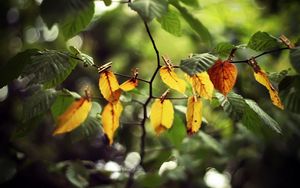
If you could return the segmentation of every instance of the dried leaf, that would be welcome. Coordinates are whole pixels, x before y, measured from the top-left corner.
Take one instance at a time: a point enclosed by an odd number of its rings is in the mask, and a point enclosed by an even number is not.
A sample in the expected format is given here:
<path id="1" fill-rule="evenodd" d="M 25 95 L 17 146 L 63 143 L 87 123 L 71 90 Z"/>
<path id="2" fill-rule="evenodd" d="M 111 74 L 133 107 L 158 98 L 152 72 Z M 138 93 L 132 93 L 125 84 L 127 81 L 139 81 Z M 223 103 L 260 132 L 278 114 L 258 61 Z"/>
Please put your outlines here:
<path id="1" fill-rule="evenodd" d="M 115 102 L 117 103 L 108 103 L 104 108 L 102 115 L 102 123 L 104 131 L 104 132 L 107 136 L 109 140 L 110 146 L 113 142 L 114 133 L 119 126 L 119 119 L 123 109 L 122 105 L 120 101 Z"/>
<path id="2" fill-rule="evenodd" d="M 150 115 L 150 120 L 153 127 L 157 135 L 158 135 L 167 129 L 169 129 L 172 125 L 174 117 L 174 111 L 173 106 L 170 100 L 164 100 L 156 99 L 152 105 Z"/>
<path id="3" fill-rule="evenodd" d="M 138 80 L 133 78 L 130 79 L 126 81 L 120 85 L 120 89 L 122 89 L 124 91 L 130 91 L 136 88 L 138 84 Z"/>
<path id="4" fill-rule="evenodd" d="M 188 134 L 192 134 L 198 131 L 201 126 L 202 118 L 202 102 L 200 98 L 197 99 L 196 97 L 189 97 L 187 107 L 186 119 L 187 121 L 187 132 Z"/>
<path id="5" fill-rule="evenodd" d="M 203 98 L 211 100 L 212 99 L 213 91 L 214 87 L 211 81 L 207 72 L 203 72 L 192 76 L 188 76 L 187 74 L 187 77 L 193 88 L 199 96 L 203 97 Z"/>
<path id="6" fill-rule="evenodd" d="M 57 122 L 57 126 L 53 134 L 54 135 L 60 134 L 64 133 L 69 132 L 76 128 L 82 123 L 84 122 L 88 115 L 90 111 L 93 103 L 86 98 L 80 98 L 80 99 L 73 102 L 70 106 L 63 114 L 58 117 Z"/>
<path id="7" fill-rule="evenodd" d="M 224 61 L 218 60 L 208 71 L 209 76 L 215 88 L 221 92 L 222 94 L 226 96 L 232 89 L 235 84 L 237 76 L 238 71 L 235 65 L 231 63 L 229 62 L 231 61 Z"/>
<path id="8" fill-rule="evenodd" d="M 180 92 L 180 93 L 184 93 L 185 91 L 186 85 L 184 80 L 180 79 L 174 71 L 172 67 L 166 66 L 164 66 L 160 68 L 160 75 L 162 79 L 163 82 L 171 88 Z"/>
<path id="9" fill-rule="evenodd" d="M 99 87 L 101 93 L 106 100 L 110 102 L 114 102 L 118 100 L 121 94 L 121 91 L 119 86 L 118 81 L 116 77 L 112 71 L 108 70 L 103 70 L 105 71 L 100 72 Z"/>
<path id="10" fill-rule="evenodd" d="M 273 104 L 279 108 L 282 109 L 284 109 L 284 107 L 279 97 L 278 92 L 273 86 L 270 81 L 266 74 L 263 70 L 260 69 L 255 72 L 254 70 L 254 75 L 257 82 L 258 82 L 267 88 L 269 92 L 269 94 Z"/>

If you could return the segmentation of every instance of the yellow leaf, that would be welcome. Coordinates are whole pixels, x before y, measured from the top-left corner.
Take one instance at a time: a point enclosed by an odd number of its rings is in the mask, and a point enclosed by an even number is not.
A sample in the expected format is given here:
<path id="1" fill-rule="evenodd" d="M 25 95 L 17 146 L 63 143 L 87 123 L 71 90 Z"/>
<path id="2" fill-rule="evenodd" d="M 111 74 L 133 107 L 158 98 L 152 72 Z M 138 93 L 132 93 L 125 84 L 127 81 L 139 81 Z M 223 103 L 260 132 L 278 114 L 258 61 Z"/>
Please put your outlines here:
<path id="1" fill-rule="evenodd" d="M 174 117 L 174 111 L 173 106 L 170 100 L 165 100 L 161 101 L 160 99 L 156 99 L 152 105 L 151 107 L 150 116 L 150 120 L 153 127 L 156 132 L 157 136 L 158 135 L 167 129 L 169 129 L 172 125 Z"/>
<path id="2" fill-rule="evenodd" d="M 207 72 L 203 72 L 192 76 L 187 76 L 192 86 L 196 92 L 200 96 L 206 99 L 212 100 L 213 91 L 214 87 L 211 81 Z"/>
<path id="3" fill-rule="evenodd" d="M 130 79 L 126 81 L 120 85 L 120 89 L 122 89 L 124 91 L 128 91 L 132 90 L 137 87 L 138 83 L 138 80 L 133 78 Z"/>
<path id="4" fill-rule="evenodd" d="M 160 75 L 162 79 L 163 82 L 171 88 L 180 92 L 183 93 L 185 92 L 186 85 L 184 80 L 180 79 L 174 71 L 173 68 L 171 68 L 167 66 L 164 66 L 160 68 Z"/>
<path id="5" fill-rule="evenodd" d="M 284 107 L 280 99 L 277 91 L 273 86 L 269 80 L 266 74 L 263 70 L 260 69 L 255 72 L 254 73 L 255 78 L 257 82 L 258 82 L 267 88 L 269 92 L 269 94 L 273 104 L 279 108 L 282 109 L 284 109 Z"/>
<path id="6" fill-rule="evenodd" d="M 102 124 L 104 131 L 104 132 L 107 136 L 111 145 L 113 142 L 114 133 L 119 126 L 119 119 L 121 115 L 123 109 L 122 105 L 120 101 L 115 102 L 117 103 L 109 103 L 105 106 L 103 111 L 102 114 Z"/>
<path id="7" fill-rule="evenodd" d="M 188 134 L 192 134 L 198 131 L 201 126 L 202 118 L 202 102 L 200 98 L 196 99 L 198 98 L 193 97 L 189 97 L 188 100 L 186 116 L 187 124 L 187 130 Z"/>
<path id="8" fill-rule="evenodd" d="M 60 134 L 64 133 L 69 132 L 76 128 L 82 123 L 84 122 L 88 115 L 89 111 L 90 111 L 92 106 L 92 102 L 85 98 L 82 98 L 78 100 L 73 102 L 63 114 L 59 116 L 57 122 L 57 126 L 53 134 L 54 135 Z"/>
<path id="9" fill-rule="evenodd" d="M 110 102 L 114 102 L 118 100 L 121 94 L 121 90 L 119 89 L 119 85 L 116 77 L 112 71 L 108 70 L 103 70 L 105 71 L 100 72 L 99 87 L 101 93 L 106 100 Z"/>

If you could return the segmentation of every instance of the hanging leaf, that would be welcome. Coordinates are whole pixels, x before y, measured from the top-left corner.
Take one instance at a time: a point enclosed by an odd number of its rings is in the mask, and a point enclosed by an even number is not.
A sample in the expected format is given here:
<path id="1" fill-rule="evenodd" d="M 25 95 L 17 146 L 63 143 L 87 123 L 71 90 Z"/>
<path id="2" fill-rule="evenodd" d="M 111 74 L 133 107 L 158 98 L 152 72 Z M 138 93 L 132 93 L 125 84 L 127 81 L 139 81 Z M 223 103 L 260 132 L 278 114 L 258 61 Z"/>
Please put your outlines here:
<path id="1" fill-rule="evenodd" d="M 199 96 L 203 97 L 203 98 L 211 100 L 212 99 L 213 91 L 214 87 L 211 81 L 207 72 L 203 72 L 192 76 L 187 76 L 189 81 L 191 84 L 193 88 Z"/>
<path id="2" fill-rule="evenodd" d="M 153 127 L 157 135 L 161 134 L 163 132 L 167 129 L 171 128 L 173 122 L 174 116 L 174 111 L 173 106 L 170 100 L 164 100 L 156 99 L 152 105 L 151 107 L 150 116 L 150 120 Z"/>
<path id="3" fill-rule="evenodd" d="M 119 126 L 119 119 L 121 115 L 123 109 L 122 105 L 120 101 L 115 102 L 117 103 L 108 103 L 104 108 L 102 115 L 102 124 L 104 131 L 104 132 L 107 136 L 109 140 L 110 146 L 113 142 L 114 134 L 116 130 Z"/>
<path id="4" fill-rule="evenodd" d="M 177 13 L 177 12 L 170 10 L 160 18 L 158 20 L 161 25 L 162 28 L 166 31 L 175 36 L 181 36 L 181 25 L 179 17 Z"/>
<path id="5" fill-rule="evenodd" d="M 272 36 L 266 32 L 263 32 L 259 31 L 255 33 L 250 39 L 247 46 L 248 47 L 254 50 L 259 51 L 263 51 L 270 50 L 274 49 L 279 48 L 282 46 L 281 41 L 276 38 Z"/>
<path id="6" fill-rule="evenodd" d="M 188 98 L 187 110 L 186 114 L 187 126 L 187 132 L 188 134 L 192 134 L 198 131 L 201 126 L 202 118 L 202 102 L 200 98 L 197 99 L 197 98 L 193 96 Z"/>
<path id="7" fill-rule="evenodd" d="M 264 71 L 260 69 L 261 70 L 255 70 L 254 73 L 255 78 L 257 82 L 258 82 L 267 88 L 269 92 L 269 94 L 273 104 L 279 108 L 282 109 L 284 109 L 284 107 L 282 103 L 278 94 L 278 91 L 274 88 L 265 72 Z"/>
<path id="8" fill-rule="evenodd" d="M 57 122 L 57 126 L 53 134 L 54 135 L 60 134 L 64 133 L 69 132 L 76 128 L 82 123 L 84 122 L 88 115 L 91 109 L 92 105 L 92 102 L 88 99 L 83 97 L 78 100 L 74 101 L 63 114 L 58 117 Z"/>
<path id="9" fill-rule="evenodd" d="M 174 73 L 174 68 L 173 68 L 170 66 L 164 66 L 160 68 L 160 75 L 162 79 L 163 82 L 171 88 L 175 90 L 179 91 L 179 92 L 184 94 L 186 87 L 185 81 L 179 78 L 175 72 Z"/>
<path id="10" fill-rule="evenodd" d="M 164 0 L 137 0 L 129 4 L 129 7 L 133 10 L 137 12 L 145 21 L 149 22 L 155 18 L 160 18 L 163 14 L 167 12 L 167 7 L 168 5 L 166 1 Z"/>
<path id="11" fill-rule="evenodd" d="M 200 54 L 194 54 L 190 57 L 186 59 L 181 60 L 180 67 L 181 69 L 189 75 L 191 76 L 208 70 L 214 63 L 217 59 L 218 58 L 213 55 L 208 53 L 204 53 Z"/>
<path id="12" fill-rule="evenodd" d="M 208 72 L 210 79 L 212 82 L 215 88 L 220 91 L 220 92 L 226 96 L 232 89 L 235 84 L 237 76 L 238 71 L 235 65 L 231 63 L 227 59 L 227 61 L 218 60 L 207 72 Z"/>
<path id="13" fill-rule="evenodd" d="M 120 85 L 120 89 L 122 89 L 124 91 L 130 91 L 134 89 L 138 86 L 138 80 L 134 78 L 132 78 L 126 81 Z"/>
<path id="14" fill-rule="evenodd" d="M 26 65 L 22 72 L 21 76 L 29 76 L 31 79 L 29 85 L 39 84 L 43 84 L 45 88 L 49 88 L 54 87 L 64 81 L 75 67 L 77 65 L 78 61 L 74 59 L 67 53 L 61 52 L 54 50 L 42 50 L 44 51 L 39 51 L 35 55 L 31 56 L 31 62 Z"/>
<path id="15" fill-rule="evenodd" d="M 99 84 L 99 88 L 101 92 L 101 93 L 106 100 L 110 102 L 114 102 L 118 100 L 120 96 L 121 92 L 118 81 L 116 77 L 112 71 L 108 70 L 103 70 L 105 71 L 100 72 Z"/>

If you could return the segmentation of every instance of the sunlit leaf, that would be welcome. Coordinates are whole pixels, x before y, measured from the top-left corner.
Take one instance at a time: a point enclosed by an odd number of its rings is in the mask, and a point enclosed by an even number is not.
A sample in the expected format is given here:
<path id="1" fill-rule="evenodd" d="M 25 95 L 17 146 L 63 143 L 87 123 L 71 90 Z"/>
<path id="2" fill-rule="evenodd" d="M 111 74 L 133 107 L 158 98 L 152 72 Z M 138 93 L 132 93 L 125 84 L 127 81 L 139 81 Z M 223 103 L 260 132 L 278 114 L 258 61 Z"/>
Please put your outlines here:
<path id="1" fill-rule="evenodd" d="M 99 88 L 103 96 L 107 101 L 112 102 L 116 101 L 119 99 L 121 92 L 119 84 L 117 79 L 113 72 L 109 70 L 106 70 L 100 73 L 99 84 Z"/>
<path id="2" fill-rule="evenodd" d="M 254 50 L 258 51 L 262 51 L 274 49 L 279 48 L 281 45 L 280 40 L 272 36 L 266 32 L 263 32 L 259 31 L 255 33 L 250 39 L 247 46 L 248 47 Z"/>
<path id="3" fill-rule="evenodd" d="M 177 12 L 170 10 L 160 18 L 158 20 L 160 23 L 162 28 L 171 34 L 173 34 L 175 36 L 180 36 L 181 34 L 181 25 L 180 20 L 178 16 Z"/>
<path id="4" fill-rule="evenodd" d="M 173 106 L 170 100 L 164 100 L 156 99 L 153 103 L 151 107 L 150 118 L 151 123 L 157 135 L 161 134 L 163 132 L 167 129 L 171 128 L 173 122 L 174 116 L 174 111 Z"/>
<path id="5" fill-rule="evenodd" d="M 124 91 L 130 91 L 136 88 L 138 84 L 138 80 L 133 78 L 130 79 L 126 81 L 120 85 L 120 89 L 122 89 Z"/>
<path id="6" fill-rule="evenodd" d="M 162 79 L 162 81 L 166 84 L 171 88 L 180 92 L 180 93 L 184 93 L 186 88 L 186 85 L 184 80 L 180 79 L 174 71 L 173 68 L 171 68 L 167 66 L 164 66 L 160 68 L 160 75 Z"/>
<path id="7" fill-rule="evenodd" d="M 207 71 L 214 63 L 217 59 L 218 58 L 213 55 L 208 53 L 204 53 L 200 54 L 194 54 L 190 57 L 186 59 L 181 60 L 180 67 L 181 69 L 189 75 L 191 76 L 201 72 Z"/>
<path id="8" fill-rule="evenodd" d="M 257 82 L 258 82 L 267 88 L 269 92 L 269 94 L 273 104 L 279 108 L 282 109 L 284 109 L 284 107 L 278 94 L 278 91 L 274 88 L 265 72 L 264 71 L 260 69 L 261 70 L 254 71 L 254 75 Z"/>
<path id="9" fill-rule="evenodd" d="M 206 99 L 212 100 L 213 91 L 214 87 L 211 81 L 207 72 L 203 72 L 192 76 L 187 76 L 189 81 L 194 89 L 198 95 Z"/>
<path id="10" fill-rule="evenodd" d="M 74 101 L 63 114 L 58 117 L 57 122 L 57 126 L 53 134 L 54 135 L 60 134 L 64 133 L 69 132 L 76 128 L 82 123 L 84 122 L 88 115 L 91 109 L 92 105 L 92 102 L 88 100 L 90 99 L 84 98 L 83 97 L 78 100 Z"/>
<path id="11" fill-rule="evenodd" d="M 198 98 L 192 96 L 188 98 L 187 110 L 186 115 L 187 126 L 187 130 L 188 134 L 192 134 L 198 131 L 201 126 L 202 118 L 202 102 L 200 98 L 196 99 Z"/>
<path id="12" fill-rule="evenodd" d="M 227 95 L 232 89 L 235 84 L 237 76 L 238 71 L 235 65 L 231 63 L 229 62 L 231 61 L 225 61 L 219 60 L 206 72 L 208 72 L 210 79 L 212 82 L 215 88 L 221 92 L 222 94 Z"/>
<path id="13" fill-rule="evenodd" d="M 121 103 L 120 102 L 120 101 L 115 102 L 117 103 L 109 103 L 105 106 L 103 111 L 102 114 L 102 124 L 104 131 L 104 132 L 107 136 L 109 140 L 110 146 L 113 142 L 114 134 L 117 129 L 119 126 L 119 119 L 121 115 L 123 108 Z"/>
<path id="14" fill-rule="evenodd" d="M 134 10 L 146 21 L 150 21 L 154 19 L 155 18 L 160 18 L 163 14 L 167 12 L 167 2 L 164 0 L 137 0 L 129 4 L 129 7 L 133 10 Z"/>

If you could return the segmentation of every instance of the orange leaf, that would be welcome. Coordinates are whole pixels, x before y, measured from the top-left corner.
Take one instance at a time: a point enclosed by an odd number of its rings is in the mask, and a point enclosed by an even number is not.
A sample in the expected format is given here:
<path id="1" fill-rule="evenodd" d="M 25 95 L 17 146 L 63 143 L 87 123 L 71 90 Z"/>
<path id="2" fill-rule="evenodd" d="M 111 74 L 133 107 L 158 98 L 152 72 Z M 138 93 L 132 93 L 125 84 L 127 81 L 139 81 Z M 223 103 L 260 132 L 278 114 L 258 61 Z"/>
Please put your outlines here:
<path id="1" fill-rule="evenodd" d="M 120 89 L 122 89 L 124 91 L 128 91 L 132 90 L 137 87 L 138 83 L 138 80 L 133 78 L 130 79 L 126 81 L 120 85 Z"/>
<path id="2" fill-rule="evenodd" d="M 192 134 L 198 131 L 201 126 L 202 118 L 202 102 L 200 98 L 197 99 L 196 97 L 189 97 L 188 100 L 186 116 L 187 124 L 187 130 L 188 134 Z"/>
<path id="3" fill-rule="evenodd" d="M 221 92 L 222 94 L 227 95 L 232 89 L 235 84 L 237 76 L 237 71 L 238 73 L 236 66 L 228 61 L 229 60 L 225 61 L 218 60 L 207 72 L 208 72 L 210 79 L 212 82 L 215 88 Z"/>
<path id="4" fill-rule="evenodd" d="M 104 131 L 104 132 L 107 136 L 109 140 L 110 146 L 113 142 L 114 133 L 119 126 L 119 119 L 123 109 L 122 105 L 119 100 L 115 103 L 109 103 L 105 106 L 103 111 L 102 114 L 102 123 Z"/>
<path id="5" fill-rule="evenodd" d="M 64 133 L 69 132 L 76 128 L 82 123 L 84 122 L 88 115 L 89 111 L 90 111 L 92 106 L 92 102 L 85 98 L 80 98 L 80 99 L 73 102 L 63 114 L 58 117 L 57 122 L 57 126 L 53 134 L 54 135 L 60 134 Z"/>
<path id="6" fill-rule="evenodd" d="M 197 93 L 200 96 L 206 99 L 212 99 L 213 91 L 214 87 L 211 81 L 207 72 L 203 72 L 192 76 L 188 76 L 187 74 L 187 77 L 193 88 Z"/>
<path id="7" fill-rule="evenodd" d="M 180 93 L 184 93 L 185 91 L 186 85 L 184 80 L 180 79 L 174 71 L 172 67 L 168 66 L 162 66 L 160 69 L 160 75 L 162 79 L 163 82 L 171 88 L 180 92 Z"/>
<path id="8" fill-rule="evenodd" d="M 254 71 L 254 75 L 257 82 L 258 82 L 267 88 L 269 92 L 269 94 L 273 104 L 279 108 L 282 109 L 284 109 L 284 107 L 279 97 L 277 90 L 274 88 L 266 74 L 263 70 L 259 69 L 260 70 Z"/>
<path id="9" fill-rule="evenodd" d="M 112 71 L 108 70 L 103 70 L 105 71 L 100 72 L 99 87 L 101 93 L 106 100 L 110 102 L 114 102 L 118 100 L 121 94 L 121 90 L 119 89 L 119 85 L 116 77 Z"/>
<path id="10" fill-rule="evenodd" d="M 156 99 L 152 105 L 151 107 L 150 118 L 151 123 L 157 135 L 158 135 L 167 129 L 168 129 L 172 126 L 174 115 L 174 111 L 173 106 L 170 100 L 164 100 Z"/>

